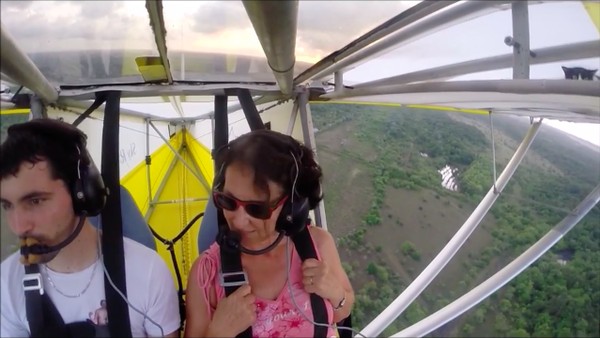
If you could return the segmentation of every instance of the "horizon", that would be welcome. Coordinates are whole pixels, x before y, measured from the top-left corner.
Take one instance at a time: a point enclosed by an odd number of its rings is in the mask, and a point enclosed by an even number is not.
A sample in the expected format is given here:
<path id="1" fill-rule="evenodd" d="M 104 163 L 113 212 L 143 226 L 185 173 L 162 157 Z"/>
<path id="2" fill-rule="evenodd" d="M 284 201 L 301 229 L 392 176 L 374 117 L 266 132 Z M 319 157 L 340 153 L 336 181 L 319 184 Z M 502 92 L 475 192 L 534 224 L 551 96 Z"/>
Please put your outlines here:
<path id="1" fill-rule="evenodd" d="M 600 124 L 586 123 L 578 123 L 554 120 L 545 120 L 541 123 L 563 132 L 564 132 L 572 136 L 574 136 L 595 146 L 600 149 Z"/>

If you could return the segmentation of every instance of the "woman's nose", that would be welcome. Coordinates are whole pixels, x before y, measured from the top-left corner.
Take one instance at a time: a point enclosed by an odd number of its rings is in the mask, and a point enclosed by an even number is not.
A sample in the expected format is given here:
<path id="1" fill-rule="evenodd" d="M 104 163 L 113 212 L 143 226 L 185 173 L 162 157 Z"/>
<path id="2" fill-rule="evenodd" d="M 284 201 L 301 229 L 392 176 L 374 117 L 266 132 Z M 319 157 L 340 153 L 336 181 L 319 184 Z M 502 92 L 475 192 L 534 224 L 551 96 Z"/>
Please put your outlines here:
<path id="1" fill-rule="evenodd" d="M 231 212 L 231 218 L 233 222 L 233 226 L 236 228 L 244 228 L 249 223 L 250 219 L 250 217 L 244 209 L 243 207 L 239 207 L 235 210 Z"/>

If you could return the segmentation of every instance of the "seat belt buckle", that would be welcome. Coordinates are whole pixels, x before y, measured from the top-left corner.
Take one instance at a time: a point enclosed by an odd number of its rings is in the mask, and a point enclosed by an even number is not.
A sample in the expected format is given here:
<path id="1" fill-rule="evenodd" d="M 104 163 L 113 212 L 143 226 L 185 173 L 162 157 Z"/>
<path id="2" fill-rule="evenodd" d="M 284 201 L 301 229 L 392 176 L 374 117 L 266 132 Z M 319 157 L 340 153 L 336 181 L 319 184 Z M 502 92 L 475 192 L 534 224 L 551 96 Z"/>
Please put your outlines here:
<path id="1" fill-rule="evenodd" d="M 229 272 L 225 273 L 221 272 L 219 274 L 220 285 L 223 287 L 240 286 L 248 283 L 248 280 L 247 275 L 245 271 L 241 271 L 237 272 Z"/>
<path id="2" fill-rule="evenodd" d="M 39 273 L 26 274 L 23 278 L 23 287 L 24 291 L 39 291 L 40 295 L 44 295 L 44 291 L 42 283 L 42 278 L 40 273 L 38 272 Z"/>

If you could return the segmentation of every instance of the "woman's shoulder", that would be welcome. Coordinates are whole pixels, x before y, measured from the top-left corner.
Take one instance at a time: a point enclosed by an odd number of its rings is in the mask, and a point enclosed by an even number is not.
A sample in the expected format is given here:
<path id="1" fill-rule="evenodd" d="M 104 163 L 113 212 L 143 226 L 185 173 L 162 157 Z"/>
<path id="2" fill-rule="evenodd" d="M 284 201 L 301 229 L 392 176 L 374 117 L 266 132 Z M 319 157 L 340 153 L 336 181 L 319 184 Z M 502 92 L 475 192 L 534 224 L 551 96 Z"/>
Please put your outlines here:
<path id="1" fill-rule="evenodd" d="M 195 260 L 191 268 L 191 272 L 196 272 L 198 277 L 201 279 L 208 279 L 212 278 L 215 272 L 220 266 L 220 256 L 219 247 L 217 243 L 213 243 L 210 247 L 201 253 Z"/>
<path id="2" fill-rule="evenodd" d="M 330 232 L 320 227 L 312 225 L 308 228 L 314 243 L 318 247 L 321 252 L 323 248 L 330 248 L 335 245 L 333 237 Z"/>

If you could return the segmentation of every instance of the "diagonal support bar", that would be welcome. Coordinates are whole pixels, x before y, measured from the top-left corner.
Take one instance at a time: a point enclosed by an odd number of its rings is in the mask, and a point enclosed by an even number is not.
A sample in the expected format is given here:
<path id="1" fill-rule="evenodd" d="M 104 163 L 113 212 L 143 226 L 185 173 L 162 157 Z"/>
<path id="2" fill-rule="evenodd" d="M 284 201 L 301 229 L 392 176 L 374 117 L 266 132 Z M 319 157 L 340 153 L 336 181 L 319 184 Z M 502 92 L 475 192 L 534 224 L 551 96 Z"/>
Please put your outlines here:
<path id="1" fill-rule="evenodd" d="M 496 182 L 496 190 L 493 186 L 484 197 L 480 203 L 469 217 L 449 242 L 423 271 L 389 306 L 361 331 L 362 335 L 369 337 L 379 336 L 383 330 L 391 324 L 422 292 L 448 263 L 480 223 L 506 186 L 508 182 L 518 167 L 538 132 L 541 122 L 541 120 L 532 124 L 525 137 L 506 167 Z"/>
<path id="2" fill-rule="evenodd" d="M 305 88 L 298 96 L 296 100 L 300 114 L 303 136 L 304 140 L 304 144 L 314 152 L 315 158 L 318 162 L 316 142 L 314 134 L 314 128 L 312 119 L 312 115 L 308 98 L 309 96 L 309 92 L 307 88 Z M 320 227 L 327 230 L 327 225 L 325 209 L 325 205 L 323 201 L 320 201 L 314 209 L 315 224 Z"/>
<path id="3" fill-rule="evenodd" d="M 202 178 L 201 173 L 198 172 L 191 167 L 187 162 L 179 153 L 162 134 L 152 122 L 150 120 L 149 124 L 161 138 L 174 154 L 181 162 L 198 180 L 201 184 L 203 184 L 207 191 L 210 191 L 210 187 L 207 184 L 206 180 Z"/>
<path id="4" fill-rule="evenodd" d="M 154 34 L 156 44 L 167 78 L 168 84 L 173 84 L 173 76 L 172 76 L 170 64 L 167 53 L 166 36 L 166 30 L 164 21 L 162 0 L 146 0 L 146 6 L 150 20 L 150 24 Z"/>
<path id="5" fill-rule="evenodd" d="M 0 23 L 0 55 L 0 66 L 1 72 L 18 84 L 28 88 L 34 92 L 46 103 L 53 103 L 57 101 L 58 97 L 58 92 L 24 52 L 19 48 L 14 40 L 9 34 L 5 26 Z"/>
<path id="6" fill-rule="evenodd" d="M 253 100 L 249 90 L 245 89 L 240 89 L 238 93 L 238 99 L 242 108 L 247 121 L 251 130 L 265 129 L 265 126 L 260 116 L 256 106 Z"/>
<path id="7" fill-rule="evenodd" d="M 488 13 L 499 10 L 510 1 L 465 1 L 457 4 L 442 11 L 433 12 L 420 20 L 405 27 L 399 25 L 399 30 L 383 39 L 376 42 L 369 46 L 358 51 L 331 66 L 324 69 L 307 80 L 314 79 L 321 79 L 341 70 L 347 71 L 357 64 L 375 56 L 380 55 L 400 46 L 417 40 L 425 36 Z M 444 8 L 445 1 L 427 1 L 422 4 L 433 3 Z M 422 13 L 415 13 L 414 15 L 421 17 Z M 299 79 L 305 78 L 300 74 Z M 300 83 L 297 79 L 296 83 Z"/>
<path id="8" fill-rule="evenodd" d="M 353 41 L 340 50 L 329 55 L 299 75 L 295 80 L 296 84 L 300 84 L 312 78 L 317 74 L 322 74 L 325 72 L 333 73 L 338 70 L 329 68 L 341 61 L 362 50 L 381 39 L 421 19 L 453 4 L 457 1 L 422 1 L 392 18 Z"/>
<path id="9" fill-rule="evenodd" d="M 600 200 L 600 185 L 597 185 L 595 189 L 572 211 L 559 223 L 553 228 L 542 238 L 504 268 L 472 290 L 456 300 L 428 317 L 409 327 L 391 336 L 392 337 L 421 337 L 431 332 L 459 316 L 486 298 L 513 279 L 543 255 L 570 231 Z"/>

